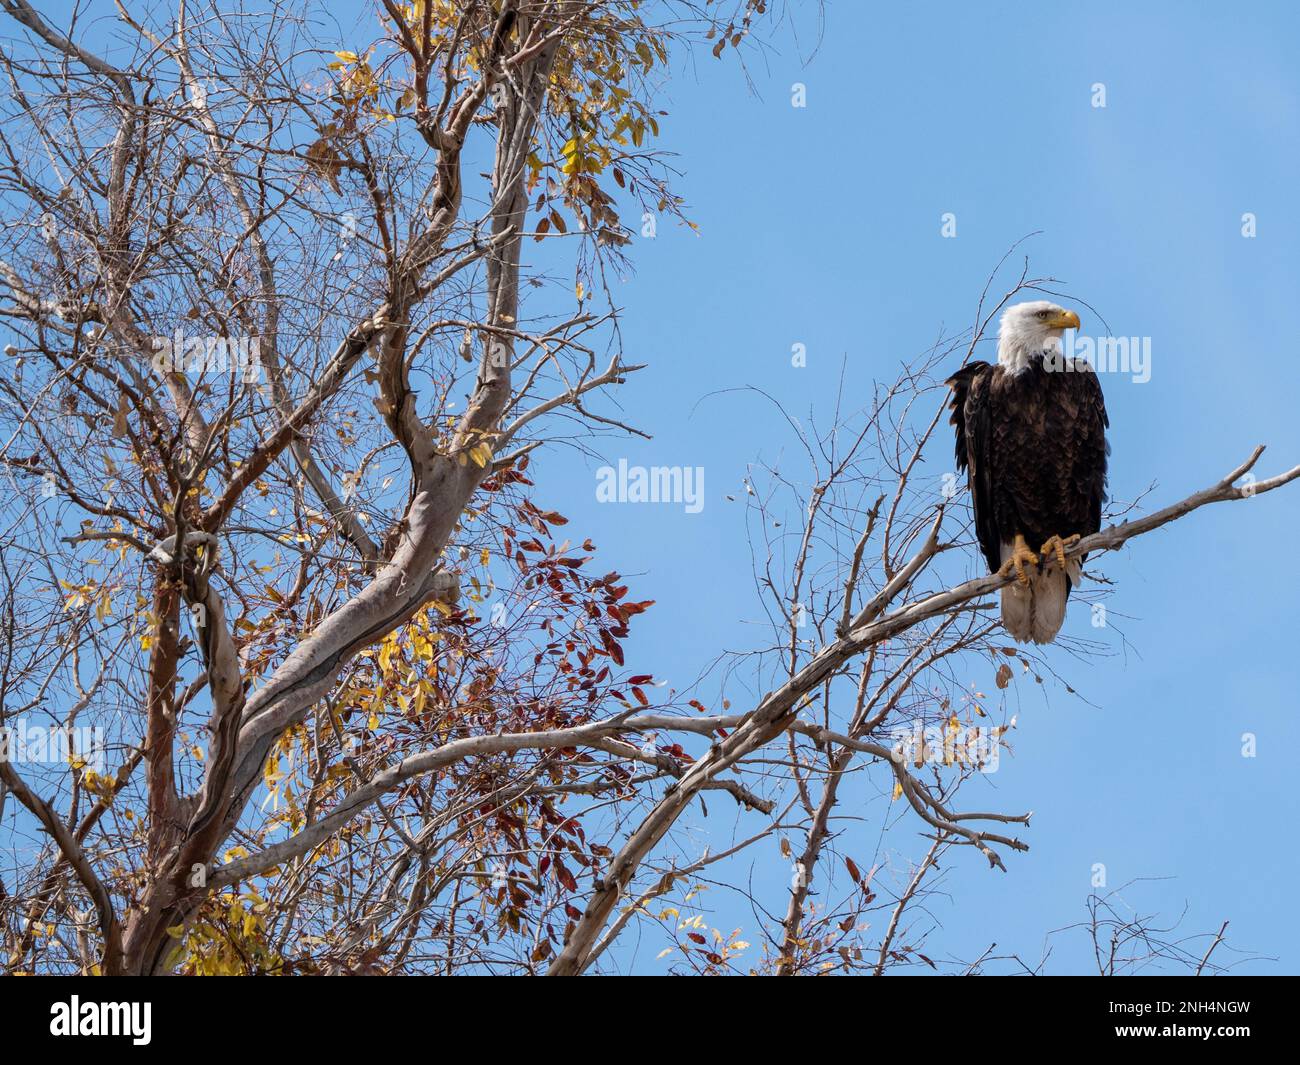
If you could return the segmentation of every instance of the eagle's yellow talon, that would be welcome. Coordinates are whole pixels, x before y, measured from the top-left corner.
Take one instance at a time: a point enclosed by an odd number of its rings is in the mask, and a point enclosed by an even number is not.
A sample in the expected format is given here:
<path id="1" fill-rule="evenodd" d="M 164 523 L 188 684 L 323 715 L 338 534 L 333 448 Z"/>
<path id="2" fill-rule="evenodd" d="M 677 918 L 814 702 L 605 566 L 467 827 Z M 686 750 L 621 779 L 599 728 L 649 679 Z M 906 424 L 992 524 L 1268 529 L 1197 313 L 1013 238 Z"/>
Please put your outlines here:
<path id="1" fill-rule="evenodd" d="M 1066 565 L 1065 551 L 1077 543 L 1082 537 L 1078 534 L 1072 534 L 1064 538 L 1054 535 L 1045 542 L 1040 549 L 1040 553 L 1045 556 L 1054 555 L 1061 569 L 1065 569 Z"/>
<path id="2" fill-rule="evenodd" d="M 1023 586 L 1028 586 L 1030 582 L 1026 567 L 1038 565 L 1039 557 L 1030 549 L 1022 534 L 1016 534 L 1013 543 L 1011 554 L 999 569 L 999 575 L 1010 575 L 1014 571 L 1018 582 Z"/>

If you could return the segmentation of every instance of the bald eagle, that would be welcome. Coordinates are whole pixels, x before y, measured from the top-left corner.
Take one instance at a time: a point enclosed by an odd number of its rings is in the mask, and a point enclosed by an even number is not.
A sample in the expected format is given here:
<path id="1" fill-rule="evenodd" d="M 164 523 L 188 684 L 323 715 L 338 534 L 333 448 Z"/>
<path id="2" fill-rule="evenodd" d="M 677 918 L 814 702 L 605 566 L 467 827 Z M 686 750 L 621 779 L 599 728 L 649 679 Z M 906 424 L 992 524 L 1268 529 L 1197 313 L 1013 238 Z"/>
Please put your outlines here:
<path id="1" fill-rule="evenodd" d="M 1002 623 L 1017 642 L 1051 643 L 1062 625 L 1068 596 L 1080 577 L 1082 558 L 1065 559 L 1064 550 L 1099 528 L 1105 494 L 1108 447 L 1104 433 L 1109 424 L 1098 376 L 1086 362 L 1062 359 L 1060 347 L 1062 332 L 1080 325 L 1078 314 L 1047 301 L 1034 301 L 1008 307 L 1000 322 L 997 365 L 973 361 L 948 379 L 958 468 L 966 470 L 973 503 L 976 535 L 990 571 L 1017 575 L 1001 592 Z"/>

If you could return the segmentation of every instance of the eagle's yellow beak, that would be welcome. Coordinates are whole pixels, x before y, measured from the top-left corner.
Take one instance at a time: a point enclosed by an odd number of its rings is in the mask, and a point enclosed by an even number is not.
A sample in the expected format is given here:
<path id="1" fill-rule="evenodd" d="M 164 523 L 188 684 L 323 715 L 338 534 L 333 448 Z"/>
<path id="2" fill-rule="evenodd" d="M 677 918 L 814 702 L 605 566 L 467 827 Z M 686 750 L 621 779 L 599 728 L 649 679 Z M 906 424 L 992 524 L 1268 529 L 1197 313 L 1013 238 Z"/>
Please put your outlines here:
<path id="1" fill-rule="evenodd" d="M 1062 310 L 1051 317 L 1048 322 L 1051 328 L 1055 329 L 1078 328 L 1080 325 L 1080 320 L 1076 312 L 1069 310 Z"/>

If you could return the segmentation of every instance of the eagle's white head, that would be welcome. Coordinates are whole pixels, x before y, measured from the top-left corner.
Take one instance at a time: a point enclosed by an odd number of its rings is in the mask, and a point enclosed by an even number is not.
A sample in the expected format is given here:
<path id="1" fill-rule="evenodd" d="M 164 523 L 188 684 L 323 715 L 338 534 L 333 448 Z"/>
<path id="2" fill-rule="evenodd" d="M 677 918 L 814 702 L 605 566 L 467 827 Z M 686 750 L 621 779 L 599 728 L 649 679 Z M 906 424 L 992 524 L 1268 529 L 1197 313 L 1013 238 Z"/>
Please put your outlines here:
<path id="1" fill-rule="evenodd" d="M 1014 372 L 1026 368 L 1032 356 L 1052 351 L 1059 351 L 1061 337 L 1065 328 L 1079 328 L 1080 320 L 1076 313 L 1045 300 L 1015 304 L 1005 311 L 1000 321 L 998 344 L 998 362 L 1008 370 Z"/>

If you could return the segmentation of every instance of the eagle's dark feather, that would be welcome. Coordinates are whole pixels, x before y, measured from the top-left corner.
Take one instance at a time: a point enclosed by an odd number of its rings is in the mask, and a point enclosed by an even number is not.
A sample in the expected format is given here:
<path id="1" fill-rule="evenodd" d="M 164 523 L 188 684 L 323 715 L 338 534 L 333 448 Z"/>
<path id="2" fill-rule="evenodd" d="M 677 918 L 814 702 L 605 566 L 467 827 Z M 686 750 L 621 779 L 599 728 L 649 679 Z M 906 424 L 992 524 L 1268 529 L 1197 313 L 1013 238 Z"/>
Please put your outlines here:
<path id="1" fill-rule="evenodd" d="M 1042 356 L 1036 356 L 1018 374 L 985 362 L 972 362 L 946 381 L 953 391 L 951 402 L 958 468 L 967 470 L 973 501 L 977 537 L 991 573 L 1000 567 L 1003 545 L 1021 533 L 1034 551 L 1051 536 L 1088 535 L 1100 529 L 1101 510 L 1105 495 L 1108 447 L 1104 435 L 1109 423 L 1097 374 L 1081 362 L 1072 371 L 1045 368 Z"/>

